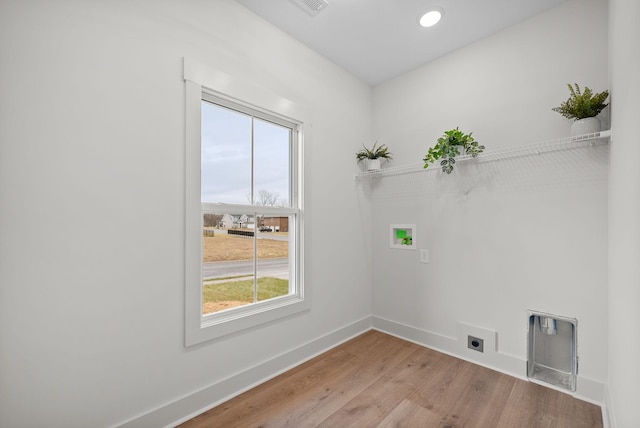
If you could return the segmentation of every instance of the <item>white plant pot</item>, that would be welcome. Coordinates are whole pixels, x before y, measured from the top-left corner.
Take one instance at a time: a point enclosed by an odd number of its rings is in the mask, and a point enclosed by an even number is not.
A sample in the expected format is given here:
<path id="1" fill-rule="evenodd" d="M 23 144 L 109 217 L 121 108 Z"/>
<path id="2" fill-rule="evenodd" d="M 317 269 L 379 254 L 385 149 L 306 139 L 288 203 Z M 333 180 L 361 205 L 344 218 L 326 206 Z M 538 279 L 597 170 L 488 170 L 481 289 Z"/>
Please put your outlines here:
<path id="1" fill-rule="evenodd" d="M 381 169 L 381 160 L 382 159 L 379 158 L 375 159 L 366 159 L 366 170 L 368 171 L 377 170 Z"/>
<path id="2" fill-rule="evenodd" d="M 592 118 L 587 118 L 575 120 L 571 127 L 571 136 L 577 136 L 595 133 L 600 132 L 601 128 L 600 120 L 596 117 L 590 117 Z"/>

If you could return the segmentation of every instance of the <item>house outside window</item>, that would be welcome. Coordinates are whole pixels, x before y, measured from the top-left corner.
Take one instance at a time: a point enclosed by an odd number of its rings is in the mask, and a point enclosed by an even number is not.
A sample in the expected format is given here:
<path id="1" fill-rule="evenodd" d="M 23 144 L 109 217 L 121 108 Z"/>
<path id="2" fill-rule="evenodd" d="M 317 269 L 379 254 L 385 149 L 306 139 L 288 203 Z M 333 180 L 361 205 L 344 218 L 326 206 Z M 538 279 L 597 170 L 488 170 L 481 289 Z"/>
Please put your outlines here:
<path id="1" fill-rule="evenodd" d="M 281 232 L 288 232 L 288 217 L 264 217 L 262 223 L 263 227 L 270 231 Z"/>

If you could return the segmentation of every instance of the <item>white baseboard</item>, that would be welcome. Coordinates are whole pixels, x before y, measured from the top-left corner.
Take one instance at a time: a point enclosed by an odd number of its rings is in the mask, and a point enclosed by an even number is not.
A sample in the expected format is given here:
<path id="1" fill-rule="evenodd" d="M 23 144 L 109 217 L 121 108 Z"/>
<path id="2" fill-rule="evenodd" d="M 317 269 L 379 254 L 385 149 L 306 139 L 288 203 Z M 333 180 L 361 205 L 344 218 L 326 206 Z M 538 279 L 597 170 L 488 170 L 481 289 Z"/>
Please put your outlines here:
<path id="1" fill-rule="evenodd" d="M 214 383 L 203 389 L 196 391 L 144 414 L 116 426 L 124 428 L 173 427 L 194 417 L 304 362 L 346 341 L 371 329 L 371 317 L 366 317 L 362 319 L 313 340 L 232 376 Z"/>
<path id="2" fill-rule="evenodd" d="M 217 382 L 123 423 L 116 426 L 124 428 L 172 427 L 188 420 L 292 368 L 373 328 L 374 329 L 440 352 L 501 372 L 514 377 L 526 380 L 526 360 L 518 357 L 499 352 L 495 349 L 482 354 L 466 349 L 466 345 L 456 338 L 442 335 L 399 323 L 383 318 L 373 316 L 364 318 L 274 357 L 244 371 Z M 605 384 L 588 378 L 578 376 L 578 391 L 572 396 L 602 406 L 604 428 L 615 428 L 610 424 L 611 418 L 605 392 Z"/>
<path id="3" fill-rule="evenodd" d="M 608 385 L 605 387 L 604 402 L 602 406 L 603 420 L 603 428 L 615 428 L 616 426 L 615 420 L 615 416 L 612 405 L 610 391 Z"/>
<path id="4" fill-rule="evenodd" d="M 380 331 L 473 363 L 495 370 L 520 379 L 527 380 L 526 371 L 526 359 L 500 352 L 496 349 L 485 348 L 485 352 L 481 353 L 467 349 L 467 344 L 457 338 L 442 335 L 417 328 L 386 319 L 373 316 L 372 321 L 373 328 Z M 581 400 L 603 406 L 605 385 L 604 383 L 579 375 L 577 381 L 577 391 L 569 394 Z M 475 334 L 473 329 L 478 327 L 469 326 L 471 334 Z M 557 389 L 561 392 L 568 393 L 567 391 Z M 461 323 L 464 330 L 465 325 Z M 459 333 L 465 332 L 462 329 Z"/>

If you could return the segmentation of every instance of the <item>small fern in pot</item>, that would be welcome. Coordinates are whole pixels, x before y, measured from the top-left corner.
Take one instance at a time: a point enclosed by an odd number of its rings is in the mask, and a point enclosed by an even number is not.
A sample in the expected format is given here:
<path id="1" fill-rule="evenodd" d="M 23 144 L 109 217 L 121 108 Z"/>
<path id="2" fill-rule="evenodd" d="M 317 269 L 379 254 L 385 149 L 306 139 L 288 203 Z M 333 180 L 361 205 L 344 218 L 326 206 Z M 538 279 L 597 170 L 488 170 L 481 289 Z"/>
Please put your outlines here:
<path id="1" fill-rule="evenodd" d="M 594 93 L 590 88 L 585 86 L 582 91 L 577 83 L 574 83 L 575 88 L 570 84 L 567 85 L 570 92 L 570 97 L 558 107 L 552 108 L 552 110 L 559 113 L 566 118 L 575 120 L 570 131 L 573 136 L 577 135 L 588 134 L 600 131 L 600 121 L 596 116 L 602 112 L 608 105 L 605 101 L 610 93 L 606 90 L 599 93 Z"/>
<path id="2" fill-rule="evenodd" d="M 366 160 L 367 164 L 367 170 L 373 170 L 380 169 L 381 165 L 381 159 L 391 160 L 393 158 L 392 154 L 387 146 L 383 144 L 378 147 L 377 142 L 370 148 L 363 145 L 363 149 L 357 152 L 356 151 L 356 156 L 357 162 L 362 162 L 360 161 Z"/>
<path id="3" fill-rule="evenodd" d="M 432 163 L 434 163 L 441 158 L 440 165 L 443 172 L 449 174 L 453 171 L 456 160 L 455 157 L 461 154 L 460 149 L 464 150 L 464 152 L 472 157 L 476 157 L 485 150 L 485 146 L 481 145 L 472 137 L 472 133 L 466 134 L 457 128 L 445 132 L 437 141 L 436 145 L 428 149 L 428 153 L 423 160 L 425 163 L 423 168 L 427 168 Z"/>

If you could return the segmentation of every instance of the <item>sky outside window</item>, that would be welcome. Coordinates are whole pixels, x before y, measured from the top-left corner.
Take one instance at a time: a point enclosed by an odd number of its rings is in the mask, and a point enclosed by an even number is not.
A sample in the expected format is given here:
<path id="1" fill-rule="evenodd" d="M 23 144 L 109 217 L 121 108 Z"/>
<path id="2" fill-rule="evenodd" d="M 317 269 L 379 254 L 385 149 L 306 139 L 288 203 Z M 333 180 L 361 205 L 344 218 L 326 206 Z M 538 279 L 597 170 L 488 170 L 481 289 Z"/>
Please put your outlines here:
<path id="1" fill-rule="evenodd" d="M 250 204 L 249 197 L 251 192 L 252 144 L 252 118 L 245 114 L 204 101 L 202 101 L 202 178 L 201 197 L 203 202 L 239 204 Z M 289 199 L 290 129 L 273 123 L 253 118 L 253 144 L 254 194 L 265 191 L 278 196 L 276 205 L 290 204 Z"/>

